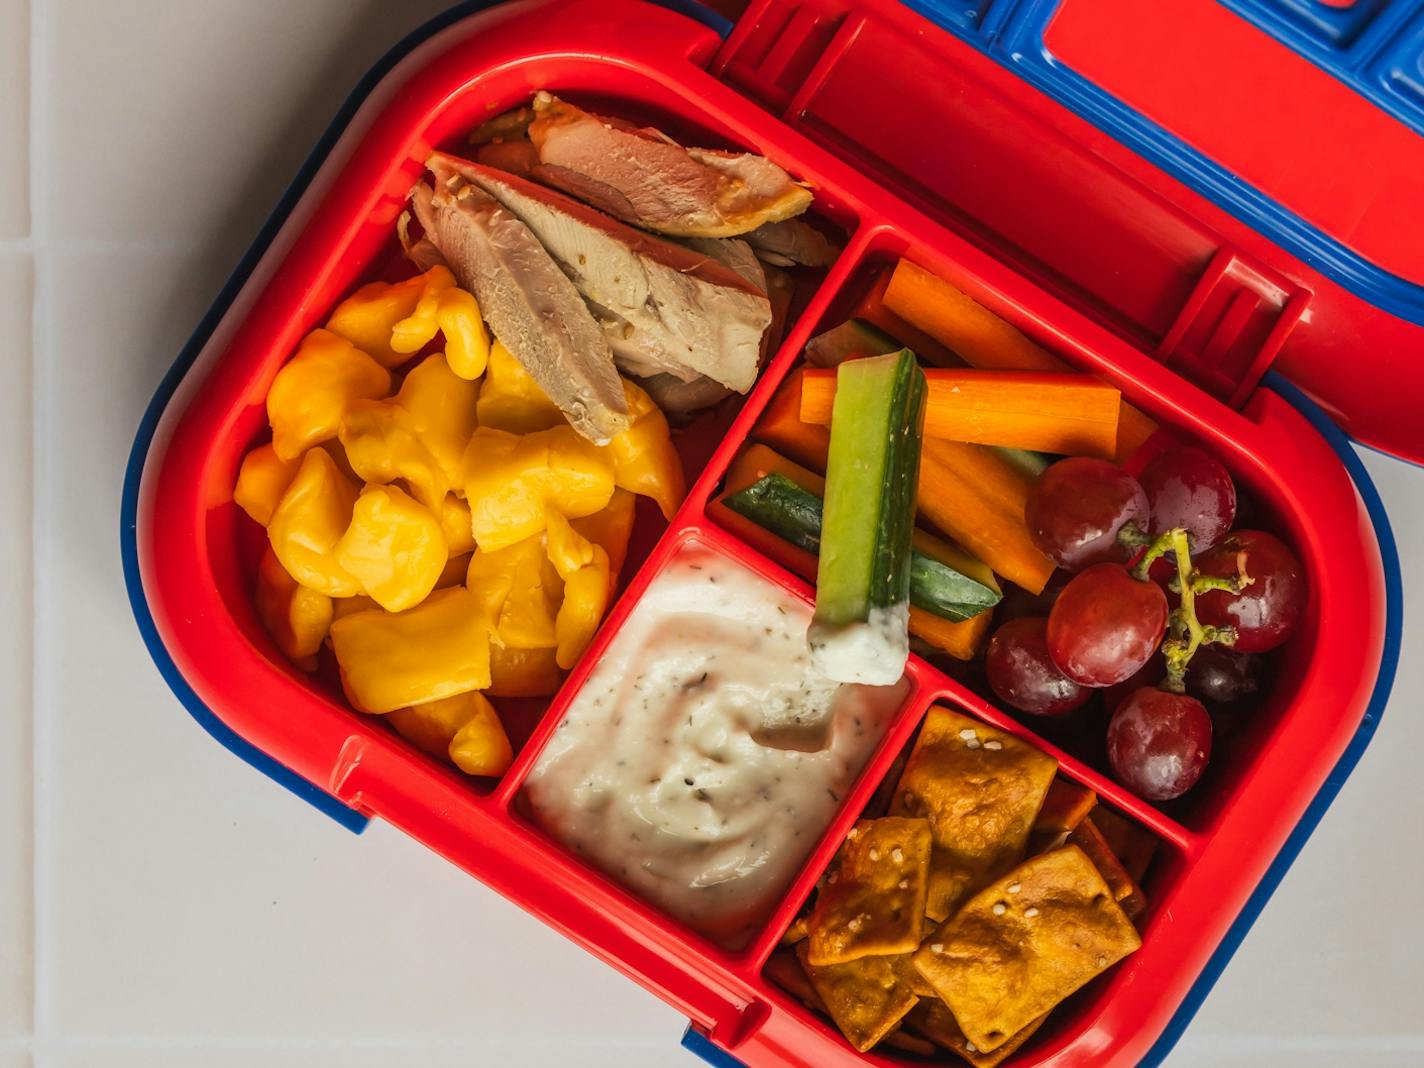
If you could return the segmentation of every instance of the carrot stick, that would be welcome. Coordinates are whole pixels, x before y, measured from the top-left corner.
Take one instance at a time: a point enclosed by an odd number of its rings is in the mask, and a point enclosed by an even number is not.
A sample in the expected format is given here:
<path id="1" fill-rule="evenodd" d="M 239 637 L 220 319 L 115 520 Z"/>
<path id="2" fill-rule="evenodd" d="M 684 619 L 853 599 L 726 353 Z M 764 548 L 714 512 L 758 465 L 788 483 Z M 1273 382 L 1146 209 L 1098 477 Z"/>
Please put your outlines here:
<path id="1" fill-rule="evenodd" d="M 912 634 L 957 659 L 965 661 L 973 659 L 983 644 L 992 623 L 993 612 L 987 610 L 961 622 L 950 621 L 911 604 L 909 611 L 909 629 Z"/>
<path id="2" fill-rule="evenodd" d="M 1074 455 L 1112 457 L 1115 453 L 1121 397 L 1115 388 L 1087 375 L 1069 373 L 932 369 L 927 371 L 928 391 L 924 432 L 927 436 L 955 441 Z M 812 423 L 829 424 L 836 383 L 834 371 L 808 370 L 801 383 L 801 420 Z"/>
<path id="3" fill-rule="evenodd" d="M 913 350 L 923 363 L 935 367 L 961 367 L 966 363 L 925 331 L 912 325 L 889 308 L 884 299 L 893 274 L 889 268 L 878 271 L 867 291 L 852 312 L 851 317 L 864 320 Z"/>
<path id="4" fill-rule="evenodd" d="M 1024 511 L 1029 487 L 1029 477 L 984 446 L 928 439 L 923 442 L 917 502 L 919 514 L 1001 575 L 1032 593 L 1041 592 L 1056 566 L 1034 545 L 1027 528 Z"/>
<path id="5" fill-rule="evenodd" d="M 917 330 L 925 332 L 972 366 L 983 369 L 1055 372 L 1070 370 L 1067 364 L 948 282 L 909 261 L 899 260 L 882 297 L 886 308 Z M 1123 401 L 1114 459 L 1121 463 L 1156 431 L 1156 424 L 1142 412 Z"/>
<path id="6" fill-rule="evenodd" d="M 775 394 L 753 431 L 753 437 L 798 462 L 819 470 L 825 469 L 829 446 L 829 432 L 827 427 L 803 422 L 800 417 L 802 379 L 806 371 L 798 369 L 788 377 Z"/>

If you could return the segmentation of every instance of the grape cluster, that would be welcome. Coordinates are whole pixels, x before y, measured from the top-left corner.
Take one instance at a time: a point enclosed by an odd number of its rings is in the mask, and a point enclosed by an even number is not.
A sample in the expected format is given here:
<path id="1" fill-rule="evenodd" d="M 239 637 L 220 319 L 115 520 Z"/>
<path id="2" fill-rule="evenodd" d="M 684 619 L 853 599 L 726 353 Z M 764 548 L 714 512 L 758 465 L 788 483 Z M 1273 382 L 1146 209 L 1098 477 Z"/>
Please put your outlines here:
<path id="1" fill-rule="evenodd" d="M 1263 673 L 1260 655 L 1285 643 L 1304 612 L 1307 585 L 1298 559 L 1279 538 L 1258 529 L 1232 529 L 1237 517 L 1237 490 L 1227 469 L 1199 447 L 1178 447 L 1159 454 L 1136 478 L 1107 461 L 1084 458 L 1061 459 L 1042 474 L 1029 498 L 1025 516 L 1035 544 L 1061 568 L 1042 595 L 1007 598 L 1000 624 L 987 649 L 986 669 L 989 686 L 1008 706 L 1037 716 L 1066 717 L 1086 703 L 1093 690 L 1104 689 L 1110 716 L 1106 752 L 1116 778 L 1143 797 L 1157 802 L 1178 797 L 1198 783 L 1211 757 L 1214 717 L 1233 712 L 1259 694 Z"/>

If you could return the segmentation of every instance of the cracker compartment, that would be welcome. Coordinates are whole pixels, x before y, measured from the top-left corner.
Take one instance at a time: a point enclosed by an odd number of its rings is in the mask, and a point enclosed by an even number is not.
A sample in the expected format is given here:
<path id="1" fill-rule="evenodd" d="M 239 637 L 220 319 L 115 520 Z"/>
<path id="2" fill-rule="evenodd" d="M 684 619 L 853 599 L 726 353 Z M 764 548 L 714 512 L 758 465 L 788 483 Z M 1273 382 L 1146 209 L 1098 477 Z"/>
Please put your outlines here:
<path id="1" fill-rule="evenodd" d="M 943 697 L 925 711 L 916 733 L 881 765 L 896 782 L 867 788 L 865 806 L 818 878 L 812 899 L 774 933 L 784 940 L 762 973 L 807 1012 L 836 1027 L 853 1048 L 870 1051 L 883 1063 L 966 1063 L 982 1068 L 1018 1061 L 1040 1032 L 1054 1036 L 1071 1025 L 1076 1007 L 1096 1008 L 1099 996 L 1079 993 L 1141 945 L 1133 917 L 1144 917 L 1145 895 L 1094 820 L 1095 815 L 1139 867 L 1157 838 L 1105 803 L 1070 757 L 1065 765 L 1008 724 L 1001 727 L 950 707 Z M 955 881 L 937 916 L 933 893 L 936 861 Z M 904 921 L 908 901 L 921 894 L 919 927 L 912 930 Z M 889 815 L 880 815 L 876 799 L 889 795 Z M 936 1048 L 929 1058 L 920 1053 L 926 1040 Z M 1093 989 L 1110 997 L 1111 980 Z M 905 869 L 924 873 L 919 886 Z"/>

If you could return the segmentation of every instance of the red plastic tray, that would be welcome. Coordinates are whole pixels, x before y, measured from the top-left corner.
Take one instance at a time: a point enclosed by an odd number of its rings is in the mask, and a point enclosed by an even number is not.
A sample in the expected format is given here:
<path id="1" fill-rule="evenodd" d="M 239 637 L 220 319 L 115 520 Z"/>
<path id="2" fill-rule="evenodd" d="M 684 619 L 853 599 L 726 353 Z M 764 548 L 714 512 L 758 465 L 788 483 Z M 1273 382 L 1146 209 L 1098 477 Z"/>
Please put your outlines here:
<path id="1" fill-rule="evenodd" d="M 1056 291 L 935 203 L 932 175 L 894 182 L 887 166 L 793 105 L 779 118 L 708 70 L 725 70 L 741 46 L 684 17 L 628 0 L 562 2 L 514 4 L 463 20 L 430 40 L 390 73 L 363 107 L 174 398 L 144 470 L 136 533 L 143 587 L 164 645 L 195 694 L 240 736 L 352 807 L 395 824 L 665 998 L 749 1066 L 897 1064 L 889 1054 L 856 1055 L 837 1032 L 762 977 L 761 967 L 849 827 L 928 707 L 938 701 L 1026 738 L 1059 757 L 1063 771 L 1159 836 L 1164 848 L 1148 879 L 1143 949 L 1076 997 L 1013 1064 L 1132 1065 L 1152 1045 L 1358 728 L 1377 672 L 1384 629 L 1382 564 L 1374 534 L 1354 486 L 1333 451 L 1297 411 L 1268 389 L 1254 388 L 1239 409 L 1189 383 L 1083 309 L 1078 292 Z M 1108 377 L 1167 428 L 1202 440 L 1228 464 L 1273 526 L 1296 547 L 1312 580 L 1307 620 L 1284 650 L 1268 704 L 1222 760 L 1204 797 L 1169 816 L 1043 740 L 970 690 L 916 659 L 911 663 L 912 694 L 770 921 L 745 951 L 728 955 L 572 858 L 518 815 L 517 793 L 563 709 L 661 564 L 688 538 L 716 547 L 805 598 L 807 586 L 706 520 L 704 507 L 764 406 L 814 332 L 842 317 L 876 270 L 903 254 L 934 270 L 1075 364 Z M 391 256 L 393 223 L 431 148 L 456 146 L 462 133 L 541 88 L 645 118 L 700 142 L 744 145 L 778 160 L 816 188 L 816 213 L 848 235 L 844 254 L 811 291 L 768 368 L 698 472 L 684 508 L 664 532 L 645 526 L 622 593 L 588 653 L 550 704 L 514 710 L 515 763 L 501 780 L 472 782 L 422 757 L 385 728 L 289 667 L 258 624 L 251 601 L 252 529 L 230 498 L 240 456 L 265 431 L 264 395 L 280 364 L 338 300 Z M 1043 119 L 1015 106 L 1015 95 L 1034 95 L 999 69 L 945 39 L 943 81 L 919 120 L 928 135 L 968 128 L 987 110 L 1021 139 L 1040 136 Z M 1021 175 L 992 173 L 1010 159 L 987 150 L 976 163 L 1013 198 L 1032 193 L 1039 213 L 1056 188 L 1025 189 Z M 1140 197 L 1141 185 L 1096 157 L 1101 177 Z M 1158 301 L 1188 299 L 1169 284 Z"/>

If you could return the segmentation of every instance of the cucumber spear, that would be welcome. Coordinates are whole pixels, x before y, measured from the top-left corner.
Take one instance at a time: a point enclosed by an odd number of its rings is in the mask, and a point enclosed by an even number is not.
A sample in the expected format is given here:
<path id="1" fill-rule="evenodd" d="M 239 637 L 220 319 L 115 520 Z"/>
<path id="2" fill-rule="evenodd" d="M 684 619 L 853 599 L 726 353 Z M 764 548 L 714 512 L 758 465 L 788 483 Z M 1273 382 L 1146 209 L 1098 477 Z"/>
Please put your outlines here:
<path id="1" fill-rule="evenodd" d="M 927 387 L 925 377 L 911 350 L 848 361 L 838 367 L 827 471 L 815 612 L 807 637 L 814 665 L 829 678 L 843 682 L 889 685 L 901 679 L 909 653 L 908 625 L 913 521 Z"/>

